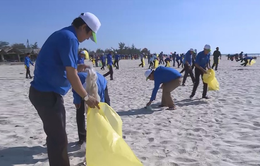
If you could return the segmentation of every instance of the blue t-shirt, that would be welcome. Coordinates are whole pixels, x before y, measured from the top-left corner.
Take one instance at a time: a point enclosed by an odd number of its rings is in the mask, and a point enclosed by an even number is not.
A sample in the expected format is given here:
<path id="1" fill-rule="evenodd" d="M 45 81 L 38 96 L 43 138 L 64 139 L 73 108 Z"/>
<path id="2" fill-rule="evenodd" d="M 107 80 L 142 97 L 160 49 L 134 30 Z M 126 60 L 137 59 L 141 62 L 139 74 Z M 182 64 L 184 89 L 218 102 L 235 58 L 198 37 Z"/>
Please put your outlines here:
<path id="1" fill-rule="evenodd" d="M 113 55 L 109 54 L 107 56 L 107 65 L 112 65 L 113 64 L 112 60 L 112 56 Z"/>
<path id="2" fill-rule="evenodd" d="M 29 57 L 25 57 L 24 65 L 25 64 L 29 69 L 31 63 L 32 66 L 33 64 L 30 59 Z"/>
<path id="3" fill-rule="evenodd" d="M 197 56 L 196 55 L 195 63 L 199 65 L 201 67 L 205 69 L 206 69 L 206 67 L 210 60 L 210 52 L 209 54 L 205 54 L 204 51 L 200 51 L 202 52 L 199 52 Z"/>
<path id="4" fill-rule="evenodd" d="M 64 28 L 55 32 L 46 40 L 41 49 L 38 55 L 36 62 L 34 73 L 34 78 L 32 82 L 31 81 L 31 86 L 39 91 L 46 92 L 54 92 L 64 96 L 68 92 L 71 87 L 71 85 L 66 75 L 66 67 L 70 67 L 77 68 L 78 54 L 78 50 L 79 44 L 74 27 L 70 26 L 65 28 Z"/>
<path id="5" fill-rule="evenodd" d="M 115 56 L 115 60 L 119 60 L 119 56 L 120 57 L 117 53 Z"/>
<path id="6" fill-rule="evenodd" d="M 154 72 L 154 87 L 150 101 L 151 101 L 155 100 L 156 96 L 157 93 L 160 86 L 160 84 L 169 82 L 182 76 L 180 72 L 175 69 L 167 67 L 159 66 L 159 68 L 158 66 Z"/>
<path id="7" fill-rule="evenodd" d="M 192 55 L 189 50 L 185 55 L 184 58 L 184 62 L 183 60 L 184 64 L 187 62 L 190 64 L 188 65 L 192 65 Z"/>
<path id="8" fill-rule="evenodd" d="M 248 57 L 248 56 L 243 59 L 253 60 L 252 59 L 254 58 L 252 57 Z"/>
<path id="9" fill-rule="evenodd" d="M 166 62 L 170 62 L 171 61 L 169 57 L 168 56 L 165 60 Z"/>
<path id="10" fill-rule="evenodd" d="M 104 76 L 97 72 L 96 73 L 98 78 L 97 79 L 98 93 L 100 97 L 100 101 L 103 102 L 105 102 L 105 90 L 107 85 L 107 81 Z M 84 88 L 86 88 L 86 78 L 88 74 L 85 72 L 82 72 L 78 73 L 78 75 Z M 73 99 L 74 97 L 73 103 L 76 104 L 80 104 L 82 100 L 82 98 L 73 90 L 72 89 L 73 95 Z"/>
<path id="11" fill-rule="evenodd" d="M 84 57 L 80 57 L 79 55 L 78 59 L 79 58 L 77 62 L 77 64 L 84 64 L 84 59 L 85 61 Z"/>

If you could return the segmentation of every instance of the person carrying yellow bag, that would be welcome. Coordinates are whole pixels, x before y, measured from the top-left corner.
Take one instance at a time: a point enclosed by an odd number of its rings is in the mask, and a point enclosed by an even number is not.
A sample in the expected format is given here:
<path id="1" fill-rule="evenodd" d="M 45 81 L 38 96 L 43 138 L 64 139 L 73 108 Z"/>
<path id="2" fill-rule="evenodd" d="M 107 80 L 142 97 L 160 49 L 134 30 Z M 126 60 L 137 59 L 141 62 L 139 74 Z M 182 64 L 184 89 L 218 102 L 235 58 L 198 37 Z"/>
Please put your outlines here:
<path id="1" fill-rule="evenodd" d="M 142 164 L 129 147 L 126 143 L 122 137 L 122 121 L 120 117 L 108 104 L 100 102 L 99 104 L 99 108 L 88 108 L 87 113 L 87 123 L 86 156 L 85 160 L 86 160 L 88 166 L 142 166 Z M 88 69 L 87 72 L 88 74 L 86 78 L 86 90 L 89 95 L 95 97 L 98 101 L 102 100 L 99 90 L 100 86 L 98 85 L 99 81 L 98 82 L 99 77 L 96 72 L 92 69 Z"/>
<path id="2" fill-rule="evenodd" d="M 196 92 L 197 88 L 199 84 L 200 76 L 202 79 L 203 74 L 204 74 L 208 73 L 206 71 L 207 68 L 210 69 L 210 63 L 209 65 L 210 59 L 210 45 L 205 45 L 204 48 L 205 49 L 197 54 L 195 61 L 195 81 L 192 92 L 190 96 L 190 98 L 193 98 Z M 207 83 L 203 82 L 203 91 L 202 98 L 207 99 L 208 99 L 207 93 L 208 85 Z"/>

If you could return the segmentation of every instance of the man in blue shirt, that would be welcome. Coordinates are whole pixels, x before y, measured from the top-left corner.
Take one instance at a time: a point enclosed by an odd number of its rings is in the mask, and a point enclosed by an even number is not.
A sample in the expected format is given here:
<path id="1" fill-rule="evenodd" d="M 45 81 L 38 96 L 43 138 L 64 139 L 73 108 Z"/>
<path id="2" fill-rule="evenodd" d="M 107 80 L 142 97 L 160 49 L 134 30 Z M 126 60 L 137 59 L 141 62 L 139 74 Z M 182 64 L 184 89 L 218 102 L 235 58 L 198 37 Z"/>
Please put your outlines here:
<path id="1" fill-rule="evenodd" d="M 167 106 L 168 108 L 168 110 L 174 110 L 175 108 L 175 106 L 173 100 L 171 96 L 171 92 L 179 86 L 181 85 L 182 77 L 182 75 L 175 69 L 167 67 L 160 66 L 153 70 L 147 70 L 145 73 L 145 75 L 146 79 L 153 80 L 154 80 L 154 88 L 150 100 L 147 104 L 146 106 L 147 106 L 151 105 L 152 101 L 154 101 L 156 97 L 157 92 L 161 84 L 162 84 L 162 90 L 163 90 L 162 94 L 162 98 L 160 107 L 164 107 Z"/>
<path id="2" fill-rule="evenodd" d="M 198 86 L 199 84 L 200 76 L 202 80 L 203 73 L 204 74 L 205 74 L 208 67 L 209 70 L 210 66 L 210 63 L 209 65 L 210 59 L 210 45 L 205 45 L 204 47 L 204 51 L 199 52 L 197 56 L 196 55 L 195 66 L 195 82 L 193 88 L 192 95 L 191 93 L 190 98 L 194 97 L 195 94 Z M 202 98 L 208 99 L 207 94 L 207 90 L 208 86 L 207 84 L 203 82 L 203 91 Z"/>
<path id="3" fill-rule="evenodd" d="M 117 68 L 115 69 L 119 69 L 119 57 L 120 59 L 119 53 L 118 55 L 116 51 L 115 53 L 115 57 L 114 66 Z"/>
<path id="4" fill-rule="evenodd" d="M 43 123 L 44 129 L 47 136 L 47 149 L 50 166 L 70 166 L 67 150 L 67 146 L 66 121 L 66 116 L 63 97 L 70 89 L 72 87 L 84 100 L 88 106 L 92 108 L 97 107 L 99 108 L 97 99 L 96 99 L 88 94 L 82 85 L 77 73 L 84 70 L 89 66 L 83 65 L 77 65 L 78 57 L 78 52 L 79 42 L 82 42 L 90 38 L 96 42 L 96 34 L 101 25 L 99 19 L 92 13 L 87 12 L 80 15 L 80 16 L 73 20 L 72 25 L 57 31 L 50 35 L 43 45 L 38 55 L 36 62 L 34 73 L 34 78 L 31 84 L 29 95 L 29 99 L 36 109 Z"/>
<path id="5" fill-rule="evenodd" d="M 185 83 L 188 75 L 189 73 L 192 80 L 193 84 L 195 81 L 195 80 L 192 69 L 192 58 L 194 51 L 192 48 L 188 51 L 187 52 L 184 57 L 184 69 L 185 73 L 183 79 L 182 85 L 185 86 Z"/>
<path id="6" fill-rule="evenodd" d="M 107 56 L 107 65 L 109 69 L 109 71 L 105 74 L 104 75 L 105 78 L 107 76 L 110 75 L 110 80 L 113 80 L 113 67 L 112 56 L 113 52 L 111 49 L 110 52 Z"/>
<path id="7" fill-rule="evenodd" d="M 32 79 L 32 77 L 30 73 L 30 63 L 33 67 L 35 65 L 31 62 L 30 57 L 30 53 L 27 53 L 25 59 L 24 63 L 26 70 L 26 78 L 28 78 Z"/>
<path id="8" fill-rule="evenodd" d="M 79 142 L 78 142 L 80 145 L 86 142 L 86 138 L 85 119 L 85 101 L 74 91 L 76 90 L 72 90 L 73 94 L 73 102 L 75 105 L 77 113 L 76 114 L 76 118 L 78 130 Z M 100 98 L 100 102 L 104 102 L 110 105 L 110 99 L 108 94 L 107 81 L 104 77 L 104 76 L 97 72 L 96 71 L 97 76 L 97 80 L 96 81 L 98 88 L 98 94 Z M 85 89 L 86 87 L 86 79 L 88 75 L 88 73 L 86 72 L 79 72 L 78 75 L 82 84 Z"/>
<path id="9" fill-rule="evenodd" d="M 77 64 L 84 64 L 85 56 L 84 50 L 83 52 L 82 50 L 79 54 L 79 58 L 78 59 Z"/>

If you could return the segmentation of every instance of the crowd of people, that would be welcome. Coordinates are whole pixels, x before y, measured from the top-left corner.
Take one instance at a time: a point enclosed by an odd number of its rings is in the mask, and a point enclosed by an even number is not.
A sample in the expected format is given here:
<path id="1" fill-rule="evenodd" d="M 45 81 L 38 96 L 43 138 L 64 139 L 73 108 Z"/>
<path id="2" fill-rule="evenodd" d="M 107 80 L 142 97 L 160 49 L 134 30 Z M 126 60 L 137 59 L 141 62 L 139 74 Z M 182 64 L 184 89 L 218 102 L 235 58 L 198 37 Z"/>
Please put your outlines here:
<path id="1" fill-rule="evenodd" d="M 77 121 L 79 143 L 81 146 L 86 140 L 85 115 L 85 105 L 92 108 L 99 107 L 99 102 L 104 102 L 110 105 L 106 76 L 110 76 L 110 80 L 113 80 L 113 68 L 119 69 L 120 60 L 129 56 L 119 55 L 115 50 L 110 50 L 108 54 L 102 54 L 99 56 L 92 57 L 93 66 L 100 67 L 102 71 L 108 66 L 108 72 L 103 75 L 95 71 L 89 66 L 84 63 L 85 57 L 84 52 L 78 52 L 79 43 L 89 39 L 96 42 L 96 34 L 101 25 L 99 19 L 92 13 L 86 12 L 74 19 L 71 25 L 55 32 L 45 41 L 35 63 L 34 77 L 30 76 L 30 64 L 34 65 L 31 61 L 28 54 L 25 60 L 26 78 L 33 78 L 29 91 L 29 99 L 36 110 L 43 123 L 43 128 L 47 136 L 47 149 L 50 166 L 70 166 L 67 148 L 68 144 L 66 130 L 66 112 L 63 97 L 72 87 Z M 149 69 L 144 73 L 146 80 L 154 80 L 154 86 L 150 100 L 146 105 L 148 108 L 155 99 L 157 92 L 160 87 L 162 90 L 162 97 L 160 107 L 166 107 L 170 110 L 176 109 L 174 102 L 170 93 L 182 84 L 184 87 L 188 76 L 190 76 L 193 83 L 193 87 L 190 98 L 194 97 L 201 78 L 211 67 L 218 71 L 218 63 L 221 56 L 218 46 L 213 54 L 213 66 L 210 65 L 210 55 L 211 49 L 210 45 L 206 44 L 203 50 L 197 53 L 196 49 L 189 49 L 186 54 L 176 54 L 176 52 L 166 55 L 161 52 L 158 56 L 155 54 L 143 54 L 129 57 L 134 58 L 140 57 L 141 60 L 140 67 L 145 67 L 145 58 L 148 58 Z M 202 98 L 208 99 L 207 92 L 207 84 L 203 82 L 203 89 Z M 250 62 L 251 58 L 246 56 L 236 60 L 245 61 L 245 65 Z M 181 72 L 169 66 L 179 67 L 184 67 Z M 163 64 L 164 66 L 157 66 Z"/>

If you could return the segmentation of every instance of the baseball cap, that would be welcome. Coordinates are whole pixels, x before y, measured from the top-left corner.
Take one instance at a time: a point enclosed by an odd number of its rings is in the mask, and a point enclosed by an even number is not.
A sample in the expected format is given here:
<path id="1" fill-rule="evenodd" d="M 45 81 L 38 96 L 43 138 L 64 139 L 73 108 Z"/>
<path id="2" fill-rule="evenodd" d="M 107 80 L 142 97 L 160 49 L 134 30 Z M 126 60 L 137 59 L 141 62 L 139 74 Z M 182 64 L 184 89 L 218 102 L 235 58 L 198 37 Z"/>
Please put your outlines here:
<path id="1" fill-rule="evenodd" d="M 194 52 L 194 51 L 191 47 L 190 51 Z"/>
<path id="2" fill-rule="evenodd" d="M 89 12 L 84 12 L 86 13 L 83 13 L 79 16 L 89 27 L 92 31 L 92 35 L 91 40 L 95 42 L 95 43 L 97 42 L 96 38 L 96 34 L 99 29 L 101 25 L 101 24 L 98 18 L 93 14 Z"/>
<path id="3" fill-rule="evenodd" d="M 211 49 L 210 45 L 206 44 L 204 47 L 204 49 L 209 50 Z"/>
<path id="4" fill-rule="evenodd" d="M 148 79 L 148 78 L 152 72 L 152 70 L 150 69 L 144 72 L 146 73 L 144 74 L 146 78 L 147 81 Z"/>

